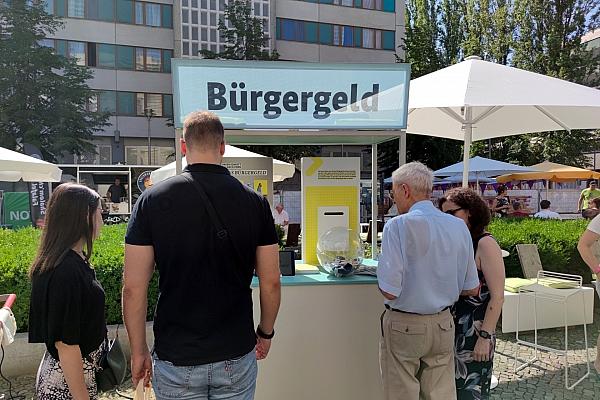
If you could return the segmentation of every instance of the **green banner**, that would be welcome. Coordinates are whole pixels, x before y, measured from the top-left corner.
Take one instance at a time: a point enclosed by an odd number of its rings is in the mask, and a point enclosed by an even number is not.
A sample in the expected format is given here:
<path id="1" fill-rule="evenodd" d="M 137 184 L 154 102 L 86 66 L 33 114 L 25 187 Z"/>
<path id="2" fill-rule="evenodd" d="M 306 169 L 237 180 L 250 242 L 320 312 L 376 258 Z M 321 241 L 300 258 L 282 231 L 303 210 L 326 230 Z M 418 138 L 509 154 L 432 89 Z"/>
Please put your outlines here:
<path id="1" fill-rule="evenodd" d="M 17 228 L 31 226 L 30 208 L 29 199 L 29 193 L 25 192 L 10 192 L 4 193 L 3 206 L 3 213 L 4 219 L 3 224 Z"/>

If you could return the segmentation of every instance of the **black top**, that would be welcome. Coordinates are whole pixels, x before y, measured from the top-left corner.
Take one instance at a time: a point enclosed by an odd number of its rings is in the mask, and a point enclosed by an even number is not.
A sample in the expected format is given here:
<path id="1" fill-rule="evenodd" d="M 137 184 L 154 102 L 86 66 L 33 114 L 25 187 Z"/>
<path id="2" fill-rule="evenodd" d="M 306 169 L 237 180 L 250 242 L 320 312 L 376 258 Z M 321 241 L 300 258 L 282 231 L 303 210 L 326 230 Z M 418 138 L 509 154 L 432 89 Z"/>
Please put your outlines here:
<path id="1" fill-rule="evenodd" d="M 111 202 L 115 203 L 119 203 L 121 200 L 121 198 L 126 196 L 127 194 L 126 190 L 124 186 L 120 184 L 121 185 L 112 184 L 109 188 L 107 192 L 111 194 L 110 195 Z"/>
<path id="2" fill-rule="evenodd" d="M 252 350 L 256 343 L 254 328 L 252 299 L 250 286 L 255 265 L 256 247 L 277 244 L 277 236 L 269 204 L 266 199 L 231 176 L 226 168 L 211 164 L 192 164 L 186 168 L 205 190 L 225 228 L 236 243 L 243 261 L 239 261 L 230 241 L 219 239 L 198 193 L 192 183 L 179 176 L 170 178 L 143 192 L 136 204 L 130 219 L 126 239 L 127 244 L 153 246 L 159 277 L 159 298 L 154 320 L 155 350 L 159 358 L 181 366 L 199 365 L 226 360 L 243 355 Z"/>
<path id="3" fill-rule="evenodd" d="M 94 271 L 76 252 L 69 250 L 62 261 L 53 270 L 35 274 L 32 278 L 32 285 L 29 316 L 29 343 L 45 343 L 48 351 L 55 359 L 59 360 L 58 352 L 54 342 L 61 341 L 69 345 L 79 345 L 84 357 L 99 348 L 106 336 L 107 331 L 105 316 L 105 294 L 103 288 L 97 280 Z"/>

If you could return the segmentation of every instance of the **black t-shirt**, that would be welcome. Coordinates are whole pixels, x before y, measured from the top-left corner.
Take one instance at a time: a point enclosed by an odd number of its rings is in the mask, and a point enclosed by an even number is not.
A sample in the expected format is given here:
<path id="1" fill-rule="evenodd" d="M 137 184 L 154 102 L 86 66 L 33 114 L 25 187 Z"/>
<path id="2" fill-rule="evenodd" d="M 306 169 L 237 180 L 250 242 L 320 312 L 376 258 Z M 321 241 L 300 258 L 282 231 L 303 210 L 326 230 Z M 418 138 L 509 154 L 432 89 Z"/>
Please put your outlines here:
<path id="1" fill-rule="evenodd" d="M 236 244 L 240 254 L 239 258 L 228 240 L 220 240 L 198 193 L 192 183 L 180 176 L 173 177 L 144 191 L 138 200 L 131 216 L 126 237 L 126 244 L 153 246 L 159 277 L 159 297 L 154 320 L 155 350 L 159 359 L 183 366 L 198 365 L 230 359 L 248 353 L 255 345 L 252 299 L 250 287 L 256 260 L 256 247 L 277 244 L 277 235 L 268 201 L 230 175 L 226 167 L 210 164 L 192 164 L 186 168 L 205 190 L 223 225 Z"/>
<path id="2" fill-rule="evenodd" d="M 114 184 L 109 187 L 107 193 L 110 193 L 110 196 L 111 202 L 115 203 L 119 203 L 121 200 L 121 198 L 126 196 L 126 191 L 124 186 L 122 185 L 118 185 Z"/>
<path id="3" fill-rule="evenodd" d="M 84 357 L 99 348 L 106 336 L 107 331 L 105 316 L 105 294 L 103 288 L 97 280 L 94 271 L 76 252 L 69 250 L 62 261 L 53 270 L 35 274 L 32 278 L 32 285 L 29 316 L 29 343 L 45 343 L 48 351 L 55 359 L 59 359 L 58 353 L 54 342 L 61 341 L 69 345 L 79 345 L 81 352 Z"/>

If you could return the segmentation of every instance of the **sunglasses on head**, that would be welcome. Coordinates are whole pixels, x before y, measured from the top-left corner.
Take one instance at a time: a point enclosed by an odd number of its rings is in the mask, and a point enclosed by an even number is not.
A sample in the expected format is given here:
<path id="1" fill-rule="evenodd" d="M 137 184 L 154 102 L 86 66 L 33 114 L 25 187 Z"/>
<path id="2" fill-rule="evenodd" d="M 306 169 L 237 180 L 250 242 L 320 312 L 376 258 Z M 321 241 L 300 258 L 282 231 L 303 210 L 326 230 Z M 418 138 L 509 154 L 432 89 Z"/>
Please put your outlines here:
<path id="1" fill-rule="evenodd" d="M 453 209 L 448 210 L 443 213 L 445 213 L 450 215 L 455 216 L 456 213 L 461 210 L 464 210 L 464 208 L 460 207 L 459 208 Z"/>

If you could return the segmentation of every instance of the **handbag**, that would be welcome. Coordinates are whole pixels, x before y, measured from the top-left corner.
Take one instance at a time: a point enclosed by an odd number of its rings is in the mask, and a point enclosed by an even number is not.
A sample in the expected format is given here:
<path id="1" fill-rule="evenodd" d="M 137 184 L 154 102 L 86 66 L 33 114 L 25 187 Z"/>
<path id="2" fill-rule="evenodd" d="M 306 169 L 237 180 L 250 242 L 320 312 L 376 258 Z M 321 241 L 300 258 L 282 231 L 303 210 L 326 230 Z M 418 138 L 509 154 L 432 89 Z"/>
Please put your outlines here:
<path id="1" fill-rule="evenodd" d="M 98 364 L 99 369 L 95 374 L 97 386 L 99 392 L 104 392 L 112 390 L 121 385 L 125 380 L 127 376 L 127 359 L 118 339 L 118 333 L 119 325 L 117 327 L 115 338 L 111 340 L 107 338 L 104 343 L 104 350 Z"/>

